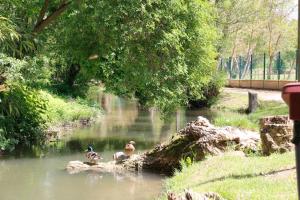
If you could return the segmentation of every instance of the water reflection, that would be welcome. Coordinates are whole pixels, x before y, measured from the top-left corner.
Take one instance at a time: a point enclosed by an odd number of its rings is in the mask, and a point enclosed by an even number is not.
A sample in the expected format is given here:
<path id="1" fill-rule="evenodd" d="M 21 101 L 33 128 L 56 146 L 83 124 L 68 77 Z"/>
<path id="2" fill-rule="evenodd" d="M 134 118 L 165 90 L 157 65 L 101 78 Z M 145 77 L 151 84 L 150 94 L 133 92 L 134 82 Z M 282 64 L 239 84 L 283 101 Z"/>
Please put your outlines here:
<path id="1" fill-rule="evenodd" d="M 208 117 L 210 119 L 214 117 L 214 113 L 209 110 L 178 110 L 169 120 L 165 121 L 161 120 L 159 112 L 154 109 L 146 110 L 139 110 L 136 102 L 119 98 L 112 95 L 98 94 L 97 98 L 100 105 L 105 109 L 105 113 L 96 124 L 90 127 L 74 130 L 71 136 L 62 141 L 53 144 L 47 149 L 42 149 L 33 147 L 31 151 L 25 150 L 20 151 L 17 157 L 11 157 L 0 160 L 0 199 L 11 200 L 37 200 L 41 199 L 46 200 L 70 200 L 97 199 L 128 200 L 136 199 L 140 200 L 149 199 L 155 199 L 159 194 L 162 188 L 162 177 L 154 174 L 102 174 L 93 172 L 89 172 L 73 175 L 69 175 L 64 169 L 69 161 L 74 160 L 85 160 L 84 151 L 90 143 L 94 146 L 95 151 L 99 152 L 104 159 L 103 162 L 110 161 L 115 151 L 122 150 L 127 142 L 131 140 L 136 140 L 136 148 L 138 152 L 142 152 L 153 147 L 155 144 L 165 140 L 178 130 L 184 127 L 187 122 L 194 120 L 200 115 Z M 38 156 L 38 158 L 29 158 L 27 154 Z"/>
<path id="2" fill-rule="evenodd" d="M 75 131 L 70 140 L 88 138 L 92 139 L 99 138 L 114 138 L 114 140 L 119 139 L 123 146 L 125 140 L 137 140 L 142 143 L 158 143 L 166 139 L 185 126 L 187 122 L 194 120 L 200 115 L 204 116 L 210 119 L 213 118 L 215 113 L 210 110 L 179 110 L 166 120 L 162 120 L 160 114 L 156 109 L 142 110 L 140 109 L 135 101 L 123 99 L 112 95 L 100 93 L 97 98 L 101 100 L 100 102 L 105 111 L 105 113 L 94 126 L 78 130 Z M 150 147 L 147 145 L 141 145 L 145 147 Z"/>

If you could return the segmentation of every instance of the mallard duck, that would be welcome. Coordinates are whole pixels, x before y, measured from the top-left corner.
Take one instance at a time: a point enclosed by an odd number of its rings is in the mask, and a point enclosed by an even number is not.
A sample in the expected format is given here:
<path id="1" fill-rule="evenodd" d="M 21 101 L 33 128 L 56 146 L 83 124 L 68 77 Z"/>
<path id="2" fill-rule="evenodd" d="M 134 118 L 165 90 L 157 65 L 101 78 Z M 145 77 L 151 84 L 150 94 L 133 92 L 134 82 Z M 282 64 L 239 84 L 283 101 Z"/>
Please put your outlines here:
<path id="1" fill-rule="evenodd" d="M 98 153 L 94 152 L 92 146 L 88 146 L 87 150 L 85 151 L 87 152 L 85 156 L 86 156 L 86 157 L 89 161 L 90 163 L 95 164 L 96 164 L 98 160 L 102 159 Z"/>
<path id="2" fill-rule="evenodd" d="M 126 156 L 130 157 L 132 154 L 133 156 L 133 154 L 135 150 L 135 146 L 134 148 L 135 142 L 133 141 L 131 141 L 125 145 L 125 147 L 124 151 Z"/>

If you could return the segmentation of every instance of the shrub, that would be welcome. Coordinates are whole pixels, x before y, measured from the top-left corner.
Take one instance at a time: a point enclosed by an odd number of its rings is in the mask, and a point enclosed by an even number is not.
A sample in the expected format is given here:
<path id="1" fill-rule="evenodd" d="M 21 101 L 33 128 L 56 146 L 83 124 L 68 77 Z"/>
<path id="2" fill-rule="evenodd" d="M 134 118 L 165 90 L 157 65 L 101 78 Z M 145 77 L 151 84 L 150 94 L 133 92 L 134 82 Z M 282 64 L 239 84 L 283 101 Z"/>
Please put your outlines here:
<path id="1" fill-rule="evenodd" d="M 217 100 L 219 96 L 221 88 L 225 85 L 225 74 L 223 73 L 218 72 L 218 74 L 215 74 L 211 80 L 206 86 L 202 88 L 202 93 L 203 95 L 201 99 L 200 99 L 194 100 L 196 99 L 190 99 L 189 102 L 189 106 L 193 108 L 211 107 Z"/>
<path id="2" fill-rule="evenodd" d="M 46 127 L 46 121 L 43 115 L 46 108 L 45 101 L 42 99 L 37 91 L 26 88 L 28 87 L 17 85 L 11 85 L 8 90 L 0 92 L 0 135 L 0 146 L 2 150 L 13 150 L 16 145 L 25 146 L 29 146 L 37 144 L 42 144 L 45 138 L 43 132 Z"/>

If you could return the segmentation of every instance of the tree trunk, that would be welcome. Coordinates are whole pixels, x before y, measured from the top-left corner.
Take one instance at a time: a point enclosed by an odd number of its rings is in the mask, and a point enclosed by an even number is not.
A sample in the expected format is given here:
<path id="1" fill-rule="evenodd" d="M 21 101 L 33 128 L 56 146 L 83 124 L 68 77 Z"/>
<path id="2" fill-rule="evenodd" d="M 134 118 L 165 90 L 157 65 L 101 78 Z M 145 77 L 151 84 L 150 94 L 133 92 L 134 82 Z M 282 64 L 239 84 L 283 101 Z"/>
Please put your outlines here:
<path id="1" fill-rule="evenodd" d="M 69 69 L 67 73 L 66 80 L 66 84 L 71 88 L 73 87 L 75 82 L 76 78 L 80 71 L 80 67 L 81 68 L 79 64 L 71 64 Z"/>
<path id="2" fill-rule="evenodd" d="M 258 100 L 257 95 L 258 97 L 257 93 L 249 92 L 248 93 L 248 101 L 249 99 L 248 105 L 248 109 L 247 111 L 249 114 L 255 112 L 258 106 Z"/>

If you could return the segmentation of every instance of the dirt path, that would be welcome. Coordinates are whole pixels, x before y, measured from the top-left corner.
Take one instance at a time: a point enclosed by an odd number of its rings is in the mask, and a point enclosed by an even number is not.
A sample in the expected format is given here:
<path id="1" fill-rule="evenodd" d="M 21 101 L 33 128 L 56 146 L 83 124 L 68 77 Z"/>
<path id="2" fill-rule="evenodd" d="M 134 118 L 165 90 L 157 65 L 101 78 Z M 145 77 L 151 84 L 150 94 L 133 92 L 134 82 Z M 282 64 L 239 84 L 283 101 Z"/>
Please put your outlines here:
<path id="1" fill-rule="evenodd" d="M 226 87 L 225 89 L 224 87 L 224 92 L 227 93 L 234 93 L 247 95 L 248 93 L 248 91 L 253 91 L 259 94 L 258 95 L 259 100 L 268 101 L 278 101 L 283 102 L 282 98 L 281 97 L 281 91 L 263 90 L 248 89 L 238 88 L 230 88 Z"/>

